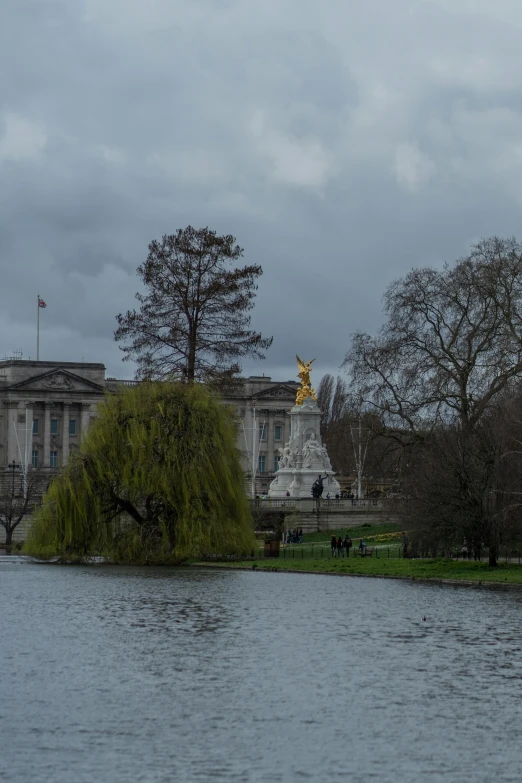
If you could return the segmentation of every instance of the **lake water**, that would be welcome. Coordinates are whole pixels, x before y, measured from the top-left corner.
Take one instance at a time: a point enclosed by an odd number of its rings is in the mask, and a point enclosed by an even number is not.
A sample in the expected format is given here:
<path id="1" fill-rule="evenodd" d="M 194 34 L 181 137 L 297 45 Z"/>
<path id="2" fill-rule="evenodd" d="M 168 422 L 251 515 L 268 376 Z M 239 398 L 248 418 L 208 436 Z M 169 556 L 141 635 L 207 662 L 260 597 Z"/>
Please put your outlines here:
<path id="1" fill-rule="evenodd" d="M 48 566 L 4 560 L 0 564 L 1 591 L 0 686 L 1 776 L 12 783 L 110 783 L 227 781 L 382 781 L 387 783 L 519 781 L 522 776 L 522 744 L 520 734 L 522 669 L 522 593 L 435 586 L 391 580 L 191 569 Z"/>

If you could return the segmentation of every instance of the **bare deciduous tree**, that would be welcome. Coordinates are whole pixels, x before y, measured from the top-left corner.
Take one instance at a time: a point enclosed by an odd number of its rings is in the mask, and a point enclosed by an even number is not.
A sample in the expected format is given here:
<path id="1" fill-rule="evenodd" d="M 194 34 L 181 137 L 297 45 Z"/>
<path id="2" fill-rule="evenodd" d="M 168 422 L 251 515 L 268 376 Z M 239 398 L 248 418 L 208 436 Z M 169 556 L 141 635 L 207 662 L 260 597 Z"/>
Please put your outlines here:
<path id="1" fill-rule="evenodd" d="M 331 374 L 326 374 L 320 381 L 317 392 L 317 404 L 322 413 L 321 422 L 324 435 L 329 426 L 342 418 L 346 410 L 348 399 L 348 391 L 346 382 L 338 376 L 336 380 Z"/>
<path id="2" fill-rule="evenodd" d="M 500 547 L 520 539 L 522 512 L 522 426 L 520 418 L 521 400 L 519 393 L 498 401 L 472 430 L 453 425 L 440 425 L 432 430 L 430 437 L 415 446 L 411 453 L 403 484 L 407 502 L 401 512 L 424 550 L 438 553 L 464 548 L 470 556 L 479 557 L 484 545 L 488 548 L 490 565 L 496 565 Z"/>
<path id="3" fill-rule="evenodd" d="M 362 333 L 356 334 L 344 364 L 350 369 L 354 383 L 372 391 L 367 400 L 385 416 L 388 424 L 401 429 L 406 427 L 417 434 L 422 433 L 436 422 L 457 420 L 464 426 L 475 426 L 498 394 L 514 379 L 522 377 L 522 246 L 514 240 L 492 238 L 476 244 L 468 257 L 460 259 L 453 268 L 447 265 L 441 270 L 429 268 L 414 270 L 404 278 L 391 284 L 384 297 L 387 320 L 376 338 Z"/>
<path id="4" fill-rule="evenodd" d="M 339 377 L 335 379 L 330 373 L 322 377 L 318 388 L 317 403 L 323 413 L 321 428 L 321 433 L 327 445 L 328 451 L 336 470 L 346 474 L 356 473 L 358 495 L 362 496 L 363 474 L 367 473 L 380 478 L 385 476 L 391 479 L 395 465 L 395 444 L 388 439 L 382 437 L 382 428 L 379 418 L 374 414 L 364 410 L 360 397 L 351 393 L 345 380 Z"/>
<path id="5" fill-rule="evenodd" d="M 482 537 L 489 544 L 490 564 L 496 565 L 501 516 L 497 508 L 498 490 L 494 441 L 487 434 L 487 419 L 502 395 L 514 387 L 522 376 L 522 246 L 513 239 L 505 240 L 494 237 L 476 244 L 468 256 L 441 270 L 426 268 L 415 270 L 389 287 L 384 298 L 387 319 L 376 338 L 358 332 L 344 361 L 357 388 L 371 390 L 365 399 L 377 411 L 388 430 L 400 435 L 409 446 L 416 442 L 432 445 L 425 454 L 426 466 L 435 459 L 446 472 L 449 501 L 442 515 L 440 487 L 435 491 L 426 482 L 424 488 L 425 515 L 444 519 L 458 530 L 462 518 L 473 524 L 474 536 Z"/>
<path id="6" fill-rule="evenodd" d="M 332 398 L 335 382 L 333 375 L 328 373 L 322 377 L 317 389 L 317 405 L 321 411 L 321 429 L 323 436 L 330 419 Z"/>
<path id="7" fill-rule="evenodd" d="M 135 294 L 141 308 L 117 315 L 118 327 L 115 333 L 116 341 L 128 343 L 122 347 L 126 360 L 136 360 L 138 367 L 137 378 L 164 379 L 170 377 L 191 382 L 195 380 L 217 383 L 231 379 L 240 369 L 240 359 L 246 356 L 262 359 L 273 341 L 250 329 L 250 316 L 257 288 L 256 281 L 263 269 L 258 265 L 230 268 L 244 254 L 232 235 L 220 236 L 207 228 L 197 230 L 189 226 L 150 244 L 147 260 L 136 271 L 146 287 L 146 294 Z"/>
<path id="8" fill-rule="evenodd" d="M 49 483 L 49 477 L 29 468 L 24 482 L 21 476 L 5 474 L 0 488 L 0 525 L 5 529 L 5 543 L 8 548 L 12 545 L 13 537 L 15 531 L 25 517 L 30 516 L 41 503 L 43 495 Z"/>

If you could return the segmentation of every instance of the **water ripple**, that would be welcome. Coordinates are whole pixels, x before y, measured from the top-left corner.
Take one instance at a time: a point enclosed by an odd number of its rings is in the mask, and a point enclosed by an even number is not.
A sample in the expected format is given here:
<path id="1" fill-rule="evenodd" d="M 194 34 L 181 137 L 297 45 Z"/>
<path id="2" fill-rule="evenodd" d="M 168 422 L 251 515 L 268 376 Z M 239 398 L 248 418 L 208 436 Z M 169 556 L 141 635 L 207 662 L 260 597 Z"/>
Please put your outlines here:
<path id="1" fill-rule="evenodd" d="M 522 678 L 521 593 L 464 589 L 372 579 L 328 579 L 321 576 L 156 568 L 14 566 L 0 564 L 2 591 L 0 653 L 4 671 L 0 720 L 4 766 L 12 783 L 42 780 L 64 783 L 199 781 L 255 782 L 260 781 L 385 781 L 389 783 L 475 783 L 519 780 L 518 720 Z"/>

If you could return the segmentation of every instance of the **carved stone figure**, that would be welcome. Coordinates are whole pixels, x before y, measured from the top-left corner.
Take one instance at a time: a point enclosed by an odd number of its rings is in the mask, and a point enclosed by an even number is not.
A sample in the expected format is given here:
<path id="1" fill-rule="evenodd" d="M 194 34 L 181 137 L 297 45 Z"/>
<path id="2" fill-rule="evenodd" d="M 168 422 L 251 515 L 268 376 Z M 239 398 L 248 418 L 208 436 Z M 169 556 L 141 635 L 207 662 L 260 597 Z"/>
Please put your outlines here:
<path id="1" fill-rule="evenodd" d="M 291 492 L 296 491 L 298 492 L 300 489 L 302 484 L 301 480 L 299 476 L 296 476 L 287 489 Z"/>
<path id="2" fill-rule="evenodd" d="M 331 469 L 331 464 L 330 460 L 325 444 L 323 444 L 321 450 L 322 459 L 323 465 L 326 469 Z"/>
<path id="3" fill-rule="evenodd" d="M 55 389 L 70 389 L 73 384 L 70 379 L 63 375 L 54 375 L 44 381 L 44 385 L 48 388 Z"/>
<path id="4" fill-rule="evenodd" d="M 295 468 L 295 455 L 288 446 L 283 448 L 283 449 L 279 448 L 278 451 L 280 452 L 281 456 L 279 463 L 279 468 Z"/>
<path id="5" fill-rule="evenodd" d="M 324 461 L 323 448 L 319 442 L 313 437 L 306 441 L 302 449 L 303 463 L 303 467 L 307 468 L 311 468 L 314 462 L 318 462 L 324 465 Z"/>

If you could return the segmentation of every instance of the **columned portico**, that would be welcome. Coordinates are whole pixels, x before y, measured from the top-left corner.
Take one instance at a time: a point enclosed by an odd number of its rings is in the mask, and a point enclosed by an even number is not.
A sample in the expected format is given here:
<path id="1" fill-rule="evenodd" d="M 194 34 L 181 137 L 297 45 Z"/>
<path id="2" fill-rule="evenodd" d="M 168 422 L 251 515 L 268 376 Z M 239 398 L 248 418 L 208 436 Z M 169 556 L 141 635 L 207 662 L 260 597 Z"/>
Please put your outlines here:
<path id="1" fill-rule="evenodd" d="M 17 502 L 25 496 L 17 491 L 38 486 L 37 492 L 43 491 L 51 475 L 67 464 L 71 449 L 78 449 L 82 427 L 87 428 L 97 405 L 103 401 L 107 390 L 117 392 L 119 386 L 117 382 L 111 387 L 106 382 L 104 365 L 100 363 L 35 361 L 14 358 L 0 361 L 0 494 L 16 489 Z M 22 541 L 26 536 L 32 521 L 28 514 L 15 530 L 14 541 Z M 4 530 L 0 525 L 0 545 L 5 539 Z M 16 467 L 12 470 L 13 460 Z"/>

